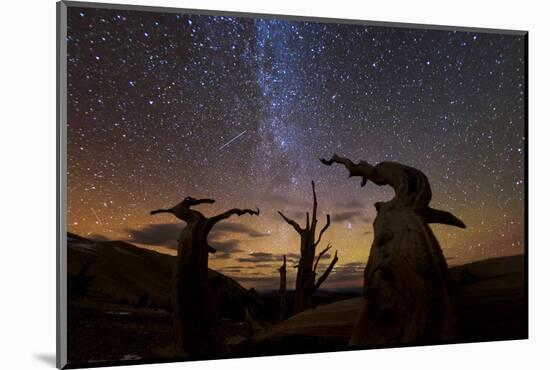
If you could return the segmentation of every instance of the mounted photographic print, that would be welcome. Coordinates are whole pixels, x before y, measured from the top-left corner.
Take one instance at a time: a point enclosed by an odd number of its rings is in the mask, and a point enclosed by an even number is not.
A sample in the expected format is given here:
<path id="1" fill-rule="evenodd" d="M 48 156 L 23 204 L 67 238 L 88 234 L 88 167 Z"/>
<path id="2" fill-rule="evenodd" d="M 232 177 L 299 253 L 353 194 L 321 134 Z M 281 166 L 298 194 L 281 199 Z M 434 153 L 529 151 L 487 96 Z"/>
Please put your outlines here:
<path id="1" fill-rule="evenodd" d="M 161 8 L 70 2 L 58 3 L 58 367 L 81 367 L 213 359 L 518 339 L 527 338 L 526 131 L 527 32 Z"/>

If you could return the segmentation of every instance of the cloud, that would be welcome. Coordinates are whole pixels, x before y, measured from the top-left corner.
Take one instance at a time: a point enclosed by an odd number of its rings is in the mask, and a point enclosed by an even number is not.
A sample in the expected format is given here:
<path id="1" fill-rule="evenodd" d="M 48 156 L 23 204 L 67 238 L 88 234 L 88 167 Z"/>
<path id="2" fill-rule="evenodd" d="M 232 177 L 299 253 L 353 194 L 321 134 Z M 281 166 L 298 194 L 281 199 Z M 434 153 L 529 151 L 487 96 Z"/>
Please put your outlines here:
<path id="1" fill-rule="evenodd" d="M 363 214 L 360 218 L 363 222 L 368 223 L 372 223 L 374 219 L 369 215 L 365 213 L 366 214 Z"/>
<path id="2" fill-rule="evenodd" d="M 326 283 L 341 283 L 346 282 L 350 284 L 354 284 L 357 282 L 362 280 L 366 263 L 364 262 L 351 262 L 341 265 L 337 264 L 328 279 Z"/>
<path id="3" fill-rule="evenodd" d="M 216 259 L 226 259 L 230 257 L 234 253 L 243 251 L 239 248 L 240 244 L 240 241 L 233 239 L 229 239 L 228 240 L 224 240 L 210 241 L 210 245 L 217 250 L 212 256 Z"/>
<path id="4" fill-rule="evenodd" d="M 236 252 L 240 252 L 241 250 L 239 249 L 240 241 L 235 239 L 229 239 L 227 240 L 219 240 L 210 242 L 209 244 L 217 250 L 217 252 L 228 253 Z"/>
<path id="5" fill-rule="evenodd" d="M 288 259 L 293 260 L 298 260 L 300 259 L 300 255 L 296 253 L 287 253 L 286 255 L 287 257 L 287 261 Z"/>
<path id="6" fill-rule="evenodd" d="M 217 271 L 222 273 L 225 274 L 229 273 L 232 274 L 239 274 L 245 272 L 247 269 L 247 267 L 231 266 L 229 267 L 225 267 L 217 269 Z"/>
<path id="7" fill-rule="evenodd" d="M 237 261 L 242 262 L 251 262 L 255 263 L 260 262 L 271 262 L 278 261 L 282 260 L 282 255 L 278 255 L 270 253 L 262 252 L 255 252 L 247 255 L 247 257 L 242 257 L 237 259 Z"/>
<path id="8" fill-rule="evenodd" d="M 174 223 L 147 224 L 141 228 L 129 228 L 125 230 L 130 236 L 128 242 L 158 246 L 163 246 L 172 249 L 177 249 L 177 240 L 182 229 L 186 225 Z M 230 257 L 232 253 L 241 252 L 239 245 L 240 241 L 236 239 L 225 239 L 226 233 L 237 233 L 252 238 L 257 238 L 269 236 L 270 234 L 260 232 L 246 225 L 237 223 L 221 223 L 216 225 L 209 235 L 209 242 L 217 251 L 212 258 L 221 259 L 226 259 Z M 102 236 L 98 235 L 95 239 L 100 240 Z"/>
<path id="9" fill-rule="evenodd" d="M 359 201 L 354 199 L 352 200 L 344 201 L 344 202 L 337 204 L 337 208 L 344 209 L 351 209 L 364 208 L 364 205 Z"/>
<path id="10" fill-rule="evenodd" d="M 126 231 L 130 236 L 129 241 L 133 243 L 147 244 L 150 245 L 165 246 L 173 249 L 177 249 L 177 240 L 182 229 L 182 224 L 168 223 L 160 223 L 158 224 L 150 224 L 138 229 L 127 228 Z"/>
<path id="11" fill-rule="evenodd" d="M 320 260 L 322 261 L 323 260 L 330 259 L 332 257 L 330 253 L 324 253 L 326 254 L 322 255 Z"/>
<path id="12" fill-rule="evenodd" d="M 228 274 L 246 287 L 254 287 L 257 289 L 275 289 L 279 283 L 279 276 L 274 268 L 271 273 L 259 273 L 256 269 L 261 266 L 278 268 L 279 264 L 274 262 L 272 265 L 259 264 L 249 265 L 232 265 L 228 267 L 220 269 L 224 274 Z M 363 273 L 367 262 L 350 262 L 343 264 L 337 264 L 327 280 L 323 286 L 329 289 L 337 287 L 353 287 L 360 288 L 363 283 Z M 292 287 L 295 280 L 296 269 L 292 269 L 287 266 L 287 286 Z M 259 252 L 253 255 L 263 258 L 267 258 L 271 257 L 269 253 Z M 318 268 L 318 274 L 325 270 L 326 265 L 320 264 Z M 287 264 L 288 262 L 288 253 L 287 255 Z M 271 255 L 276 257 L 277 255 Z"/>
<path id="13" fill-rule="evenodd" d="M 329 289 L 336 287 L 361 287 L 363 283 L 363 273 L 367 262 L 351 262 L 341 265 L 338 263 L 323 286 Z M 278 288 L 279 281 L 279 277 L 275 270 L 270 274 L 254 273 L 256 265 L 250 266 L 231 266 L 228 271 L 222 271 L 228 273 L 240 283 L 246 286 L 253 286 L 262 289 Z M 294 283 L 296 269 L 287 269 L 288 276 L 287 286 L 292 287 Z M 318 274 L 325 270 L 326 266 L 319 265 Z"/>
<path id="14" fill-rule="evenodd" d="M 275 271 L 275 265 L 274 264 L 264 263 L 259 263 L 261 264 L 249 265 L 236 265 L 226 266 L 218 269 L 218 271 L 225 273 L 244 273 L 255 270 L 258 268 L 273 268 L 274 270 L 272 271 Z"/>
<path id="15" fill-rule="evenodd" d="M 247 254 L 246 257 L 241 257 L 237 259 L 238 262 L 247 263 L 256 263 L 256 264 L 264 262 L 282 262 L 284 254 L 276 254 L 265 252 L 252 252 L 254 253 Z M 295 253 L 286 253 L 287 263 L 291 264 L 298 263 L 299 259 L 300 259 L 300 255 Z"/>
<path id="16" fill-rule="evenodd" d="M 212 238 L 218 238 L 222 234 L 227 232 L 240 233 L 252 238 L 258 238 L 270 236 L 270 234 L 266 233 L 260 232 L 251 227 L 244 224 L 223 222 L 215 225 L 209 235 Z"/>
<path id="17" fill-rule="evenodd" d="M 282 264 L 284 254 L 276 254 L 265 252 L 254 252 L 250 253 L 244 257 L 237 258 L 237 261 L 243 263 L 255 263 L 257 267 L 261 267 L 259 263 L 266 262 L 281 262 Z M 286 253 L 287 261 L 291 266 L 298 263 L 301 255 L 294 253 Z M 332 257 L 330 253 L 325 253 L 321 258 L 321 260 L 329 259 Z"/>
<path id="18" fill-rule="evenodd" d="M 341 274 L 356 274 L 358 273 L 363 274 L 366 264 L 365 262 L 350 262 L 342 265 L 338 265 L 336 269 L 337 272 Z"/>
<path id="19" fill-rule="evenodd" d="M 372 217 L 367 214 L 365 210 L 359 209 L 346 210 L 348 211 L 337 212 L 331 215 L 331 220 L 337 223 L 356 222 L 372 223 Z"/>
<path id="20" fill-rule="evenodd" d="M 358 218 L 364 213 L 359 210 L 348 210 L 350 211 L 345 211 L 336 213 L 333 215 L 331 215 L 331 220 L 335 222 L 351 222 Z"/>

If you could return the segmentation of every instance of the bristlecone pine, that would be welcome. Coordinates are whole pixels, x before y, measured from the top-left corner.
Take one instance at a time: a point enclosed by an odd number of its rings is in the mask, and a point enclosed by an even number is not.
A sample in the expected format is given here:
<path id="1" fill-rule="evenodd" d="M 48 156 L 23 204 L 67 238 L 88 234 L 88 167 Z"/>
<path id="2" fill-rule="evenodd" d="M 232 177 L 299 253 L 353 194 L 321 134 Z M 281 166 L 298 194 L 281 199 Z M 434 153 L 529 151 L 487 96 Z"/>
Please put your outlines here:
<path id="1" fill-rule="evenodd" d="M 207 236 L 215 224 L 234 215 L 240 216 L 244 214 L 258 215 L 260 210 L 240 209 L 231 209 L 214 217 L 208 218 L 190 207 L 205 203 L 212 204 L 215 200 L 207 199 L 195 199 L 187 196 L 182 202 L 170 209 L 161 209 L 151 212 L 152 215 L 160 213 L 170 213 L 187 223 L 178 240 L 178 252 L 173 277 L 174 325 L 176 344 L 178 351 L 181 355 L 201 356 L 228 352 L 223 334 L 220 329 L 219 320 L 216 307 L 217 303 L 208 279 L 208 253 L 215 253 L 215 249 L 208 245 Z"/>
<path id="2" fill-rule="evenodd" d="M 440 246 L 428 224 L 439 223 L 465 228 L 465 224 L 449 212 L 432 209 L 429 205 L 432 196 L 428 179 L 420 170 L 393 162 L 383 162 L 373 166 L 362 160 L 357 164 L 346 158 L 335 155 L 329 160 L 321 159 L 322 163 L 330 166 L 334 163 L 342 164 L 348 169 L 350 177 L 355 176 L 362 177 L 362 187 L 370 180 L 377 185 L 389 185 L 395 190 L 395 197 L 390 201 L 376 203 L 377 215 L 374 221 L 374 239 L 364 274 L 364 305 L 353 331 L 349 344 L 353 346 L 360 346 L 376 344 L 437 342 L 454 339 L 456 335 L 456 322 L 450 289 L 447 265 Z"/>
<path id="3" fill-rule="evenodd" d="M 328 277 L 331 271 L 338 260 L 337 250 L 332 261 L 326 270 L 315 283 L 316 269 L 320 259 L 331 247 L 330 245 L 320 253 L 314 266 L 316 248 L 320 241 L 323 234 L 330 225 L 330 215 L 326 215 L 326 223 L 316 239 L 317 215 L 317 210 L 318 206 L 314 183 L 312 180 L 313 200 L 313 206 L 311 222 L 309 212 L 306 212 L 306 225 L 303 229 L 297 222 L 286 217 L 280 210 L 279 213 L 284 220 L 293 227 L 300 236 L 300 257 L 297 274 L 294 302 L 294 313 L 298 313 L 313 307 L 313 302 L 312 298 L 314 293 Z"/>

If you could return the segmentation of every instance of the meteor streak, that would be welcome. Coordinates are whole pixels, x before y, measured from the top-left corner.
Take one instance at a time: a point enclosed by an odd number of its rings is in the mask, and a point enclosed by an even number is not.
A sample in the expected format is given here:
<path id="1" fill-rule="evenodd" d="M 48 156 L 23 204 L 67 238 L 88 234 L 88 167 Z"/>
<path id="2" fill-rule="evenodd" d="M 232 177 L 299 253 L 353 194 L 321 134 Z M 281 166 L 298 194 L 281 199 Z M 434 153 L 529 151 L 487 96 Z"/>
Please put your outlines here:
<path id="1" fill-rule="evenodd" d="M 93 208 L 90 208 L 98 223 L 101 224 L 102 224 L 100 219 L 96 212 Z"/>
<path id="2" fill-rule="evenodd" d="M 244 134 L 245 134 L 247 130 L 245 130 L 224 144 L 218 149 L 221 150 L 232 143 L 232 142 L 236 140 Z"/>

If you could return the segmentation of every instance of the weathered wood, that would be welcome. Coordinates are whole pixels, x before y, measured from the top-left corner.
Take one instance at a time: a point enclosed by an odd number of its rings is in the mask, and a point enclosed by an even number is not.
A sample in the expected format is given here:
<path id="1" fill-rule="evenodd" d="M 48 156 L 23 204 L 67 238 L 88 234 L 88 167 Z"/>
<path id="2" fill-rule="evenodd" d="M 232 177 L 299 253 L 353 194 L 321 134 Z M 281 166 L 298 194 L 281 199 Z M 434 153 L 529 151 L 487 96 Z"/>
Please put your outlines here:
<path id="1" fill-rule="evenodd" d="M 298 313 L 313 307 L 313 302 L 312 298 L 315 291 L 328 276 L 337 260 L 337 256 L 334 262 L 325 272 L 323 280 L 318 281 L 318 285 L 315 282 L 316 273 L 314 267 L 316 248 L 320 241 L 323 235 L 330 225 L 330 214 L 326 215 L 326 223 L 316 238 L 317 216 L 317 211 L 318 205 L 314 182 L 312 180 L 313 202 L 313 206 L 311 220 L 308 211 L 306 214 L 306 225 L 304 229 L 295 221 L 286 217 L 283 213 L 279 211 L 280 216 L 297 231 L 300 236 L 300 259 L 298 265 L 294 302 L 294 313 Z"/>
<path id="2" fill-rule="evenodd" d="M 208 253 L 214 253 L 215 249 L 208 245 L 207 235 L 216 223 L 233 215 L 241 215 L 245 214 L 258 215 L 260 210 L 241 209 L 232 209 L 213 217 L 209 218 L 190 207 L 205 203 L 212 204 L 215 200 L 207 199 L 195 199 L 187 196 L 182 202 L 170 209 L 163 209 L 152 211 L 151 215 L 162 213 L 170 213 L 188 224 L 182 231 L 178 240 L 178 251 L 173 274 L 174 326 L 176 345 L 180 353 L 195 356 L 205 356 L 227 352 L 227 347 L 224 336 L 220 329 L 219 320 L 216 308 L 217 303 L 208 279 Z"/>
<path id="3" fill-rule="evenodd" d="M 330 166 L 334 163 L 341 163 L 348 169 L 350 177 L 357 176 L 362 177 L 361 187 L 369 180 L 378 185 L 389 185 L 395 190 L 395 196 L 391 201 L 375 203 L 377 214 L 374 224 L 374 237 L 364 275 L 364 295 L 366 299 L 350 340 L 350 345 L 357 346 L 376 344 L 436 342 L 455 339 L 456 333 L 455 308 L 452 301 L 447 265 L 440 246 L 427 223 L 442 223 L 464 228 L 464 223 L 449 212 L 432 209 L 429 205 L 432 195 L 428 179 L 420 170 L 394 162 L 383 162 L 373 166 L 363 160 L 356 164 L 346 158 L 335 155 L 329 160 L 321 159 L 322 163 Z"/>

